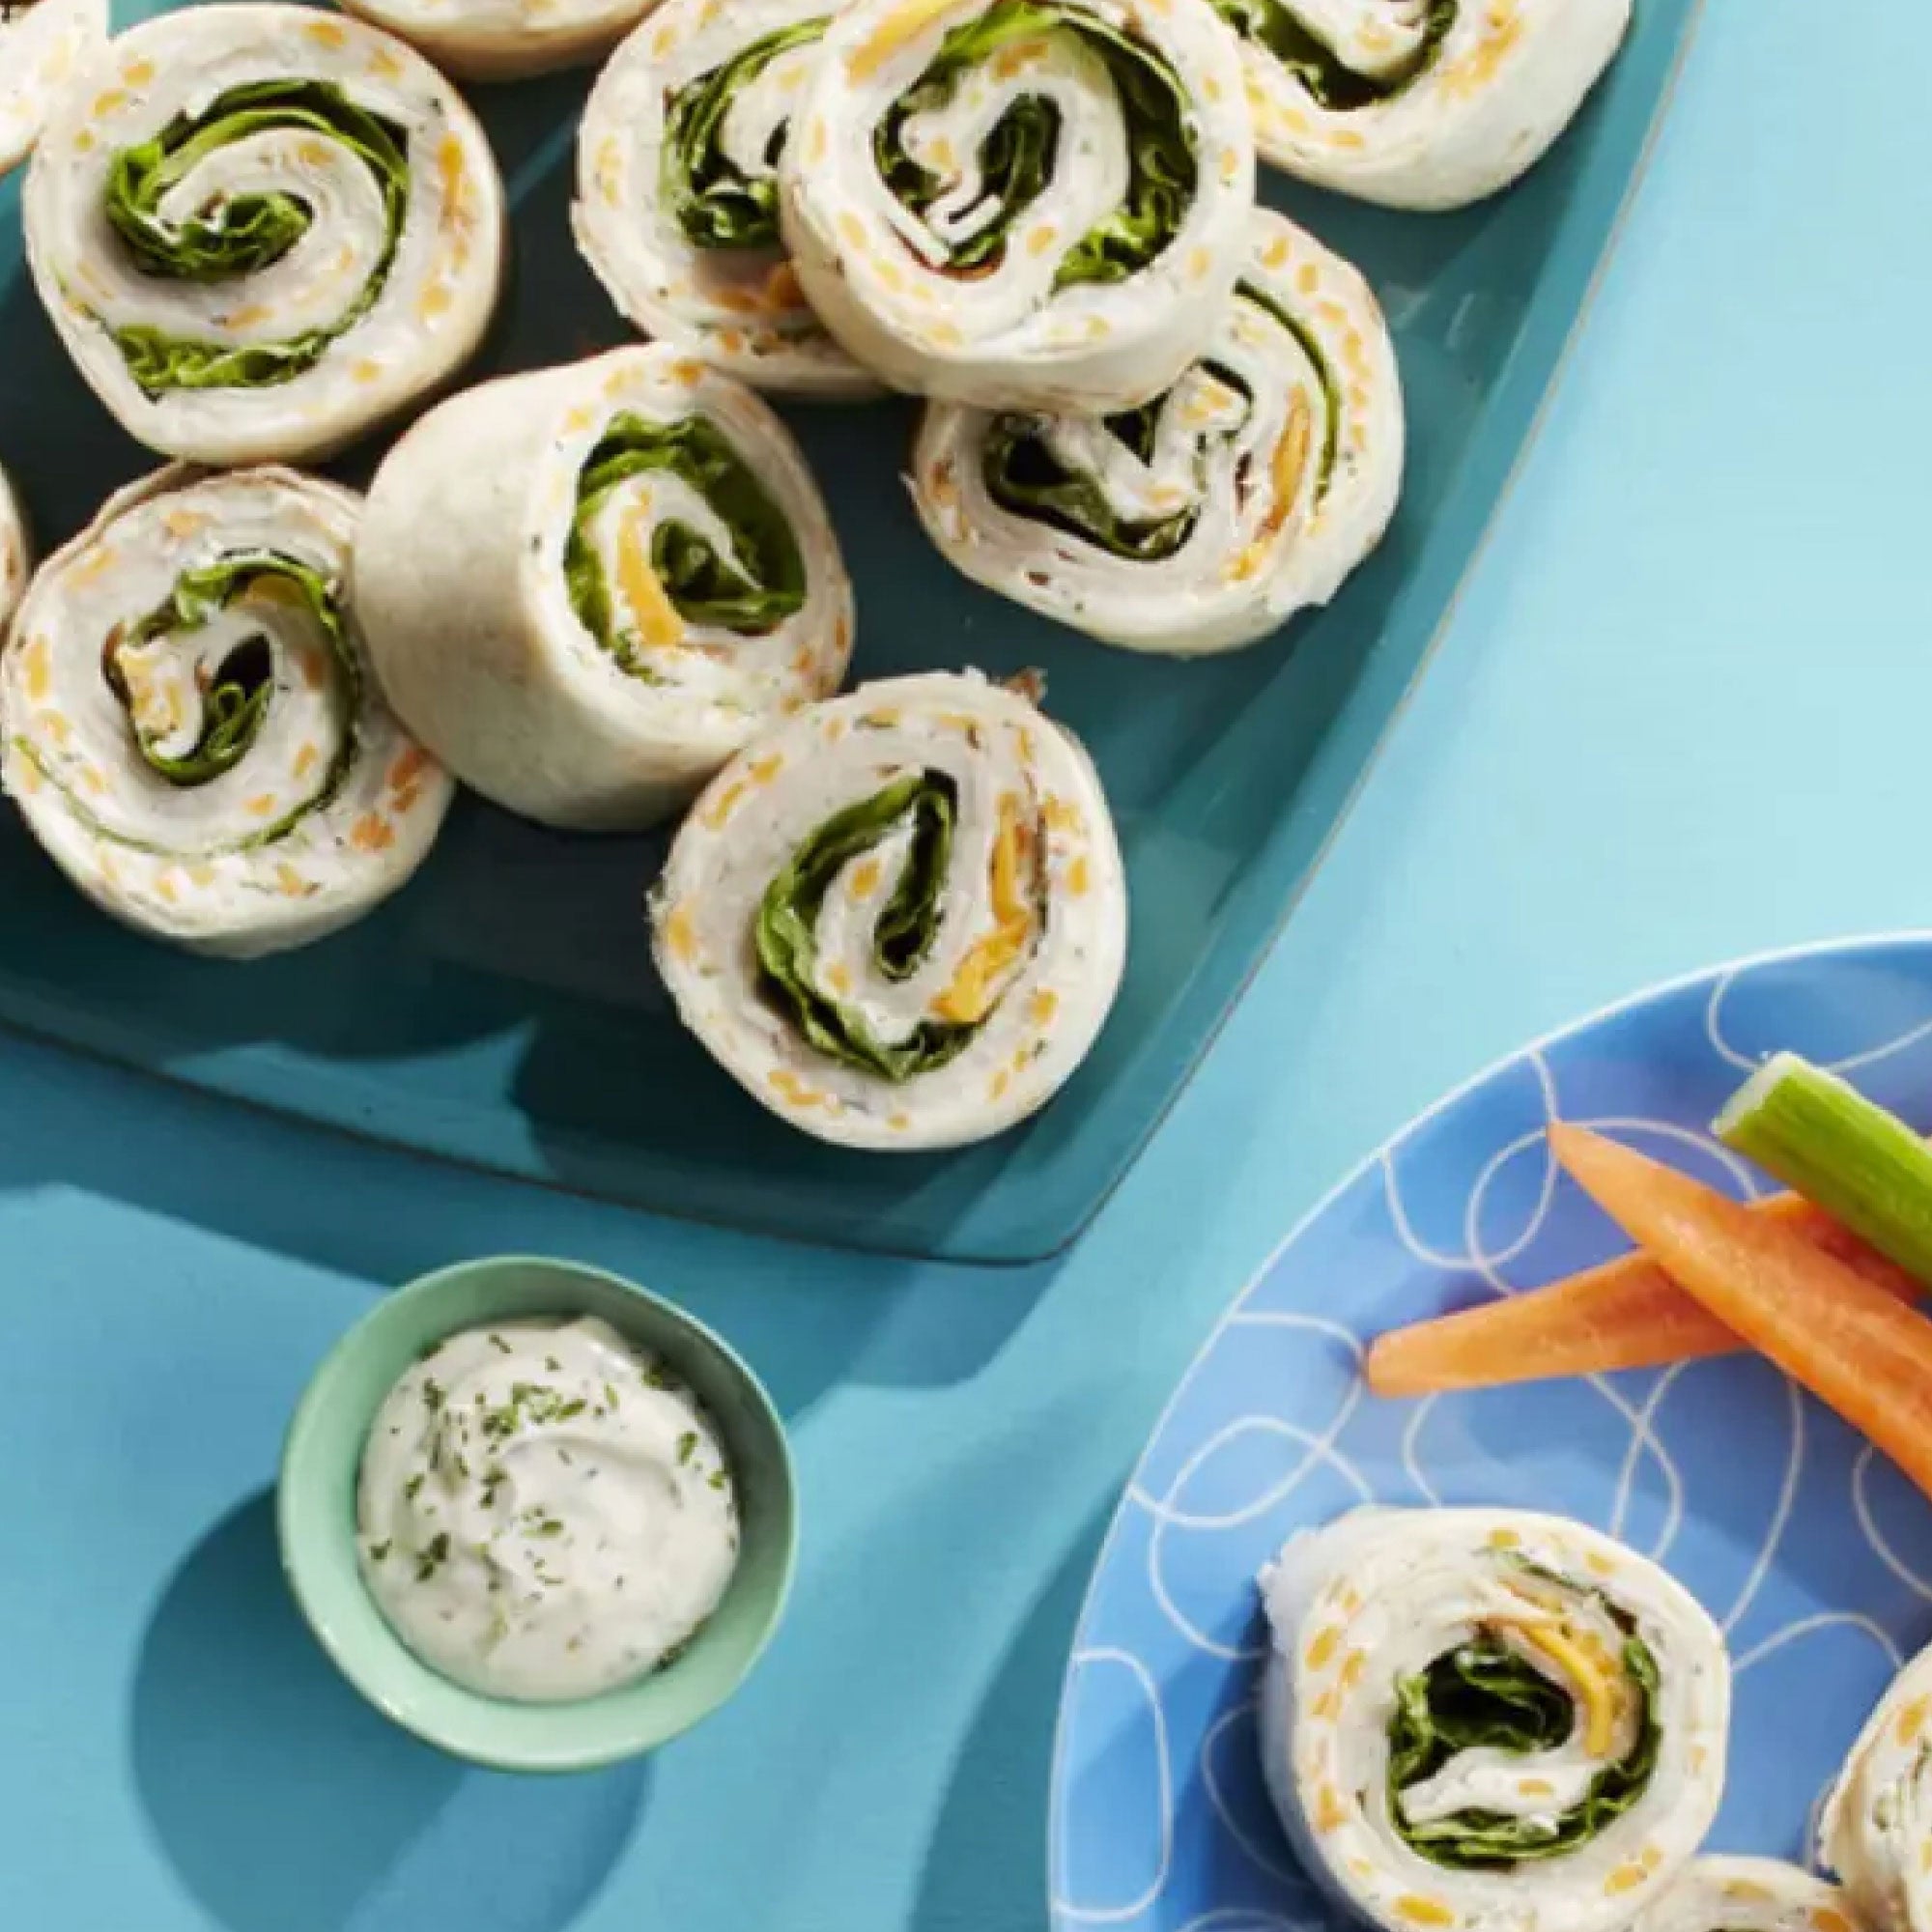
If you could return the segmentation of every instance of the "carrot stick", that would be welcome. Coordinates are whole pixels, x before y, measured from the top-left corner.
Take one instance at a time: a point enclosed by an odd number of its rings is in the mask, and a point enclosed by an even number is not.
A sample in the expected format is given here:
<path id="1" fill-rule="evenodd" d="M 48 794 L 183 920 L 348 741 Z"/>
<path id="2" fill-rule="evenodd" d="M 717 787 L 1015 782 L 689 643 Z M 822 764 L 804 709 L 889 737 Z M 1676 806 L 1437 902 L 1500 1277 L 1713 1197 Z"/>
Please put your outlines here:
<path id="1" fill-rule="evenodd" d="M 1369 1388 L 1381 1397 L 1403 1397 L 1652 1366 L 1737 1351 L 1746 1344 L 1679 1286 L 1647 1255 L 1640 1252 L 1609 1261 L 1547 1287 L 1386 1333 L 1371 1344 L 1365 1371 Z M 1782 1194 L 1752 1205 L 1750 1213 L 1779 1224 L 1903 1302 L 1924 1292 L 1915 1279 L 1797 1194 Z"/>
<path id="2" fill-rule="evenodd" d="M 1664 1165 L 1583 1128 L 1557 1122 L 1548 1129 L 1548 1145 L 1559 1162 L 1615 1221 L 1712 1314 L 1818 1397 L 1882 1450 L 1926 1493 L 1932 1496 L 1932 1322 L 1791 1231 Z"/>

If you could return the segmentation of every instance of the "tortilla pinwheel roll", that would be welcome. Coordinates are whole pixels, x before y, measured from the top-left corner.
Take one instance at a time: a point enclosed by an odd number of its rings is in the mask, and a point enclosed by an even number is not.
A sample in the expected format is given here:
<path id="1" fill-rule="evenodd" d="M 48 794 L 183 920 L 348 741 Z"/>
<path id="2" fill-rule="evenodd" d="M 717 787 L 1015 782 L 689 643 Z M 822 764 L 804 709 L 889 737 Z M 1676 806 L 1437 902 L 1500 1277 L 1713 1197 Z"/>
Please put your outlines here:
<path id="1" fill-rule="evenodd" d="M 1860 1932 L 1850 1902 L 1841 1890 L 1800 1867 L 1774 1860 L 1750 1857 L 1712 1856 L 1693 1860 L 1681 1877 L 1634 1921 L 1633 1932 Z"/>
<path id="2" fill-rule="evenodd" d="M 856 357 L 898 388 L 989 408 L 1106 409 L 1138 405 L 1167 390 L 1209 340 L 1246 257 L 1254 150 L 1236 38 L 1204 0 L 1143 7 L 1110 0 L 859 0 L 833 19 L 780 163 L 781 218 L 800 282 L 817 313 Z"/>
<path id="3" fill-rule="evenodd" d="M 946 403 L 927 406 L 914 457 L 912 494 L 927 532 L 952 564 L 976 581 L 1042 614 L 1126 648 L 1190 655 L 1232 649 L 1270 634 L 1298 610 L 1326 603 L 1381 536 L 1395 508 L 1403 471 L 1404 419 L 1396 359 L 1376 298 L 1356 271 L 1276 213 L 1255 213 L 1249 262 L 1204 354 L 1164 395 L 1137 409 L 1101 415 L 982 412 Z"/>
<path id="4" fill-rule="evenodd" d="M 482 130 L 450 84 L 404 43 L 358 21 L 286 4 L 236 4 L 176 11 L 146 21 L 99 49 L 57 102 L 38 147 L 23 204 L 29 259 L 39 295 L 85 380 L 132 437 L 162 452 L 223 465 L 324 456 L 448 379 L 478 344 L 499 290 L 504 214 L 501 185 Z"/>
<path id="5" fill-rule="evenodd" d="M 1851 1750 L 1824 1811 L 1820 1832 L 1821 1861 L 1839 1878 L 1861 1918 L 1878 1932 L 1919 1932 L 1932 1923 L 1932 1648 L 1920 1653 L 1898 1676 L 1872 1714 Z"/>
<path id="6" fill-rule="evenodd" d="M 1124 962 L 1127 907 L 1122 861 L 1099 780 L 1083 750 L 1023 696 L 972 673 L 918 675 L 876 682 L 793 718 L 761 736 L 712 782 L 679 831 L 652 903 L 657 961 L 686 1025 L 753 1097 L 805 1132 L 855 1150 L 932 1150 L 981 1140 L 1011 1126 L 1046 1102 L 1088 1054 L 1114 1000 Z"/>
<path id="7" fill-rule="evenodd" d="M 106 38 L 110 19 L 106 0 L 0 0 L 0 175 L 24 160 L 38 135 L 49 104 L 81 59 Z"/>
<path id="8" fill-rule="evenodd" d="M 768 390 L 801 397 L 852 398 L 874 393 L 880 385 L 833 340 L 807 303 L 779 233 L 776 158 L 787 137 L 791 111 L 834 8 L 828 0 L 668 0 L 625 43 L 597 80 L 580 127 L 574 227 L 580 249 L 619 310 L 645 334 L 686 345 L 727 372 Z"/>
<path id="9" fill-rule="evenodd" d="M 1263 159 L 1301 179 L 1359 199 L 1408 210 L 1448 210 L 1476 202 L 1509 185 L 1537 162 L 1565 129 L 1615 54 L 1627 30 L 1633 0 L 1212 0 L 1242 38 L 1258 146 Z"/>
<path id="10" fill-rule="evenodd" d="M 1654 1564 L 1601 1533 L 1563 1519 L 1500 1509 L 1368 1509 L 1291 1540 L 1261 1580 L 1274 1645 L 1261 1695 L 1260 1729 L 1266 1784 L 1307 1871 L 1341 1906 L 1389 1932 L 1611 1932 L 1662 1893 L 1702 1843 L 1722 1795 L 1729 1705 L 1729 1666 L 1720 1634 L 1694 1599 Z"/>
<path id="11" fill-rule="evenodd" d="M 586 64 L 602 58 L 648 11 L 654 0 L 341 0 L 347 10 L 410 43 L 447 73 L 465 80 L 509 80 Z"/>
<path id="12" fill-rule="evenodd" d="M 307 943 L 352 923 L 400 888 L 429 854 L 452 795 L 451 781 L 387 710 L 375 680 L 343 582 L 362 504 L 350 491 L 280 469 L 206 475 L 177 466 L 122 493 L 34 578 L 0 664 L 1 776 L 33 833 L 70 878 L 101 908 L 137 929 L 204 952 L 243 959 Z"/>
<path id="13" fill-rule="evenodd" d="M 0 470 L 0 642 L 4 642 L 9 622 L 26 585 L 30 561 L 30 549 L 24 519 L 4 470 Z"/>
<path id="14" fill-rule="evenodd" d="M 512 811 L 565 829 L 638 829 L 671 813 L 767 723 L 838 688 L 852 642 L 852 592 L 825 507 L 798 447 L 767 406 L 743 384 L 667 345 L 649 345 L 481 385 L 446 401 L 412 426 L 379 469 L 355 564 L 356 599 L 384 688 L 399 713 L 466 783 Z"/>

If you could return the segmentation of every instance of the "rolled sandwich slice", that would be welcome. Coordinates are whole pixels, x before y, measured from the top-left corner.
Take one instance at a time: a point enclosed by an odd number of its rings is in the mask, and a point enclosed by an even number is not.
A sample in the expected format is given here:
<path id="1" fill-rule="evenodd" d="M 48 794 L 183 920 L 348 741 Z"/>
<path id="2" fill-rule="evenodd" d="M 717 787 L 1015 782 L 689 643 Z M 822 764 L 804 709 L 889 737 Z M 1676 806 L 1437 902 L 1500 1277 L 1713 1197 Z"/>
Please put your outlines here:
<path id="1" fill-rule="evenodd" d="M 0 776 L 43 847 L 92 900 L 137 930 L 209 953 L 242 958 L 301 945 L 354 922 L 400 888 L 429 854 L 451 797 L 451 781 L 384 706 L 343 583 L 361 501 L 341 488 L 279 469 L 201 476 L 176 468 L 126 491 L 35 576 L 0 665 Z"/>
<path id="2" fill-rule="evenodd" d="M 1861 1932 L 1850 1901 L 1839 1889 L 1797 1866 L 1775 1860 L 1746 1857 L 1709 1856 L 1692 1861 L 1681 1877 L 1635 1920 L 1633 1932 Z"/>
<path id="3" fill-rule="evenodd" d="M 852 592 L 825 507 L 796 444 L 767 407 L 742 384 L 664 344 L 483 384 L 447 401 L 413 425 L 379 469 L 355 560 L 355 594 L 383 683 L 397 710 L 466 783 L 509 810 L 560 828 L 641 828 L 679 809 L 713 772 L 771 721 L 838 688 L 852 642 Z"/>
<path id="4" fill-rule="evenodd" d="M 1192 655 L 1235 648 L 1270 634 L 1298 610 L 1326 603 L 1383 534 L 1397 503 L 1404 463 L 1404 413 L 1395 354 L 1375 297 L 1358 273 L 1279 214 L 1255 213 L 1249 261 L 1201 358 L 1163 395 L 1139 409 L 1101 415 L 979 411 L 946 403 L 927 406 L 916 449 L 911 489 L 928 535 L 966 576 L 1042 614 L 1126 648 Z"/>
<path id="5" fill-rule="evenodd" d="M 1246 257 L 1254 150 L 1235 38 L 1205 0 L 1141 8 L 1120 0 L 857 0 L 828 29 L 780 165 L 781 222 L 806 297 L 848 351 L 896 387 L 987 408 L 1106 409 L 1138 405 L 1167 390 L 1208 341 Z"/>
<path id="6" fill-rule="evenodd" d="M 22 161 L 33 146 L 53 99 L 84 57 L 108 37 L 109 12 L 106 0 L 5 0 L 0 6 L 0 175 Z"/>
<path id="7" fill-rule="evenodd" d="M 650 10 L 654 0 L 341 0 L 347 10 L 409 42 L 447 73 L 466 80 L 509 80 L 601 60 Z"/>
<path id="8" fill-rule="evenodd" d="M 874 393 L 880 385 L 826 331 L 806 300 L 779 231 L 776 160 L 788 137 L 791 113 L 834 8 L 824 0 L 670 0 L 626 42 L 598 79 L 581 122 L 574 226 L 580 249 L 620 311 L 645 334 L 690 347 L 730 373 L 766 390 L 809 398 L 849 398 Z"/>
<path id="9" fill-rule="evenodd" d="M 1932 1648 L 1920 1653 L 1897 1677 L 1872 1714 L 1851 1750 L 1823 1813 L 1820 1830 L 1820 1860 L 1840 1879 L 1861 1917 L 1878 1932 L 1932 1932 Z"/>
<path id="10" fill-rule="evenodd" d="M 1481 1927 L 1484 1932 L 1611 1932 L 1662 1893 L 1701 1844 L 1722 1795 L 1730 1673 L 1720 1633 L 1690 1595 L 1655 1565 L 1605 1536 L 1567 1520 L 1505 1510 L 1362 1510 L 1290 1542 L 1261 1580 L 1274 1644 L 1262 1690 L 1260 1727 L 1266 1785 L 1307 1870 L 1344 1908 L 1390 1932 Z"/>
<path id="11" fill-rule="evenodd" d="M 0 470 L 0 643 L 5 640 L 12 616 L 26 586 L 31 558 L 29 540 L 23 516 L 4 470 Z"/>
<path id="12" fill-rule="evenodd" d="M 1633 0 L 1212 0 L 1242 38 L 1258 146 L 1263 158 L 1291 174 L 1341 193 L 1397 208 L 1442 211 L 1467 205 L 1504 188 L 1534 165 L 1564 130 L 1613 57 L 1628 28 Z"/>
<path id="13" fill-rule="evenodd" d="M 99 48 L 54 106 L 35 156 L 23 206 L 29 261 L 40 297 L 85 380 L 130 434 L 153 448 L 214 465 L 316 457 L 331 452 L 449 378 L 478 344 L 499 291 L 504 215 L 502 190 L 483 132 L 451 85 L 403 43 L 358 21 L 290 5 L 241 4 L 165 13 Z"/>
<path id="14" fill-rule="evenodd" d="M 881 681 L 799 715 L 760 736 L 706 790 L 677 836 L 652 905 L 658 964 L 687 1026 L 753 1097 L 804 1131 L 847 1148 L 910 1151 L 952 1147 L 1000 1133 L 1041 1106 L 1082 1063 L 1111 1008 L 1124 963 L 1127 903 L 1121 857 L 1097 776 L 1081 748 L 1024 697 L 975 674 L 930 674 Z"/>

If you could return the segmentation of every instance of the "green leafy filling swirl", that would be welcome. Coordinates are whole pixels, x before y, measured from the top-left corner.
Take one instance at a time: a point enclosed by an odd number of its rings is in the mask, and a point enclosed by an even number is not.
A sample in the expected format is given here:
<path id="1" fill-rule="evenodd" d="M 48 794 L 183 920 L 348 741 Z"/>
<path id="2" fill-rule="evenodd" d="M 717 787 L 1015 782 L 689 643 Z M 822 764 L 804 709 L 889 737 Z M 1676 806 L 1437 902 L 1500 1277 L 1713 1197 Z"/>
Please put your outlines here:
<path id="1" fill-rule="evenodd" d="M 1046 438 L 1051 419 L 1025 412 L 1005 412 L 990 423 L 981 453 L 982 476 L 991 497 L 1014 515 L 1041 522 L 1128 562 L 1160 562 L 1179 553 L 1193 533 L 1200 516 L 1199 492 L 1206 490 L 1206 447 L 1196 461 L 1197 499 L 1163 518 L 1137 520 L 1121 516 L 1096 473 L 1064 464 Z M 1327 492 L 1335 466 L 1341 422 L 1341 394 L 1334 372 L 1314 334 L 1271 298 L 1252 284 L 1239 284 L 1236 298 L 1254 305 L 1293 337 L 1319 375 L 1324 401 L 1324 432 L 1315 489 L 1318 502 Z M 1141 407 L 1102 417 L 1104 429 L 1145 464 L 1152 461 L 1161 414 L 1169 399 L 1164 395 Z M 1253 401 L 1248 383 L 1229 367 L 1210 359 L 1200 366 L 1221 383 Z"/>
<path id="2" fill-rule="evenodd" d="M 1455 24 L 1464 0 L 1433 0 L 1419 43 L 1409 58 L 1393 71 L 1379 75 L 1364 75 L 1347 66 L 1321 38 L 1301 19 L 1291 0 L 1210 0 L 1216 11 L 1244 39 L 1264 47 L 1321 107 L 1330 112 L 1352 112 L 1400 97 L 1435 65 L 1447 35 Z"/>
<path id="3" fill-rule="evenodd" d="M 801 843 L 764 894 L 753 926 L 761 989 L 817 1051 L 853 1067 L 899 1083 L 942 1067 L 967 1046 L 984 1022 L 925 1017 L 897 1044 L 877 1039 L 857 1009 L 828 997 L 816 988 L 816 927 L 826 895 L 843 867 L 910 822 L 907 862 L 873 928 L 872 964 L 883 978 L 895 983 L 908 980 L 929 953 L 941 923 L 940 900 L 952 855 L 957 806 L 955 782 L 944 773 L 926 770 L 908 774 L 827 818 Z"/>
<path id="4" fill-rule="evenodd" d="M 640 640 L 618 622 L 605 564 L 590 535 L 601 511 L 629 479 L 652 473 L 675 475 L 704 497 L 731 536 L 737 562 L 720 553 L 707 535 L 673 518 L 659 524 L 652 534 L 651 566 L 683 621 L 752 636 L 769 634 L 804 607 L 808 588 L 806 564 L 789 522 L 734 445 L 715 424 L 696 414 L 666 425 L 624 412 L 612 418 L 579 474 L 576 512 L 565 549 L 563 569 L 571 606 L 586 630 L 626 672 L 649 682 L 661 681 L 644 660 Z"/>
<path id="5" fill-rule="evenodd" d="M 748 176 L 723 150 L 724 128 L 735 99 L 785 52 L 817 42 L 828 24 L 824 17 L 799 22 L 766 35 L 678 91 L 668 103 L 659 189 L 666 209 L 694 246 L 703 249 L 749 249 L 780 246 L 775 172 Z M 781 121 L 774 131 L 763 158 L 769 170 L 776 170 L 789 124 Z"/>
<path id="6" fill-rule="evenodd" d="M 191 634 L 266 580 L 277 581 L 312 617 L 326 639 L 334 667 L 329 686 L 337 721 L 337 748 L 313 793 L 275 822 L 219 848 L 230 852 L 257 849 L 280 839 L 308 815 L 330 805 L 352 770 L 360 750 L 355 724 L 361 705 L 361 672 L 334 592 L 327 581 L 310 567 L 272 552 L 237 554 L 180 576 L 167 598 L 133 627 L 111 636 L 101 661 L 104 678 L 126 712 L 137 754 L 156 775 L 177 788 L 191 789 L 222 776 L 245 758 L 266 722 L 275 695 L 274 653 L 266 633 L 244 639 L 226 655 L 205 689 L 202 730 L 186 753 L 169 755 L 135 724 L 128 680 L 118 661 L 121 650 L 171 635 Z M 66 794 L 70 810 L 98 838 L 162 858 L 183 856 L 169 847 L 127 834 L 105 823 L 75 795 L 35 744 L 16 735 L 14 747 Z"/>
<path id="7" fill-rule="evenodd" d="M 998 0 L 986 13 L 951 30 L 918 81 L 894 102 L 874 132 L 874 162 L 891 192 L 913 213 L 923 215 L 949 185 L 909 156 L 904 145 L 904 126 L 911 116 L 945 104 L 961 75 L 1011 44 L 1057 32 L 1073 35 L 1102 60 L 1116 90 L 1128 145 L 1128 183 L 1123 202 L 1069 250 L 1056 273 L 1054 288 L 1122 281 L 1141 271 L 1172 242 L 1195 199 L 1198 184 L 1196 145 L 1184 88 L 1169 63 L 1151 48 L 1091 16 L 1037 0 Z M 979 156 L 984 194 L 1000 203 L 998 216 L 949 252 L 948 270 L 965 277 L 998 268 L 1014 226 L 1051 178 L 1060 139 L 1060 113 L 1054 102 L 1036 94 L 1020 93 L 983 140 Z"/>
<path id="8" fill-rule="evenodd" d="M 1642 1798 L 1656 1769 L 1662 1734 L 1655 1712 L 1660 1683 L 1657 1662 L 1629 1616 L 1596 1592 L 1587 1592 L 1601 1604 L 1623 1635 L 1621 1663 L 1637 1705 L 1633 1741 L 1623 1756 L 1597 1773 L 1580 1802 L 1554 1817 L 1522 1817 L 1473 1807 L 1417 1825 L 1405 1816 L 1401 1794 L 1430 1778 L 1463 1751 L 1486 1747 L 1524 1756 L 1560 1747 L 1577 1721 L 1573 1694 L 1492 1635 L 1486 1633 L 1435 1658 L 1425 1670 L 1397 1683 L 1397 1709 L 1387 1727 L 1389 1812 L 1404 1841 L 1422 1858 L 1453 1869 L 1513 1869 L 1520 1864 L 1561 1857 L 1589 1843 Z"/>
<path id="9" fill-rule="evenodd" d="M 152 139 L 115 153 L 103 193 L 103 212 L 142 273 L 163 280 L 214 283 L 256 273 L 284 258 L 309 233 L 314 210 L 299 194 L 279 189 L 213 198 L 184 220 L 162 218 L 163 198 L 216 151 L 240 140 L 282 130 L 313 135 L 349 149 L 374 175 L 384 206 L 385 233 L 381 257 L 347 308 L 332 325 L 284 341 L 240 345 L 174 335 L 146 324 L 118 327 L 113 336 L 136 384 L 151 397 L 175 390 L 272 386 L 304 374 L 375 305 L 386 282 L 404 228 L 410 185 L 407 130 L 359 107 L 335 83 L 308 80 L 270 80 L 231 87 L 199 113 L 179 115 Z"/>

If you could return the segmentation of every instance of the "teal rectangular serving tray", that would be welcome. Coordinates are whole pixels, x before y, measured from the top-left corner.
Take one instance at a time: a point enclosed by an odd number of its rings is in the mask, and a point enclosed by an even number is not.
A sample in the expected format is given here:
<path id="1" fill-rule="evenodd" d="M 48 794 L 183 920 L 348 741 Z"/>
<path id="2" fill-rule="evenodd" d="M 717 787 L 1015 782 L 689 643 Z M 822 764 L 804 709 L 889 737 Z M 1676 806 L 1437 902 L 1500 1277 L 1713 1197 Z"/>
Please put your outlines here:
<path id="1" fill-rule="evenodd" d="M 1351 205 L 1267 179 L 1266 196 L 1367 271 L 1386 307 L 1401 355 L 1410 436 L 1406 496 L 1388 539 L 1330 610 L 1250 651 L 1195 663 L 1136 658 L 1065 632 L 960 581 L 924 542 L 900 479 L 914 411 L 902 402 L 789 412 L 831 501 L 860 596 L 856 677 L 933 668 L 1045 671 L 1049 706 L 1094 753 L 1122 833 L 1134 906 L 1129 969 L 1110 1024 L 1087 1065 L 1041 1117 L 994 1143 L 946 1155 L 867 1155 L 821 1147 L 760 1110 L 681 1031 L 652 966 L 641 908 L 664 840 L 561 838 L 464 800 L 419 879 L 366 924 L 301 953 L 242 967 L 191 960 L 119 930 L 69 890 L 10 812 L 0 826 L 0 1021 L 223 1094 L 459 1160 L 673 1214 L 910 1256 L 1006 1264 L 1040 1259 L 1067 1244 L 1098 1208 L 1179 1091 L 1289 913 L 1437 638 L 1571 339 L 1640 169 L 1701 0 L 1640 0 L 1629 44 L 1579 120 L 1545 165 L 1495 203 L 1453 216 L 1404 215 Z M 514 275 L 479 375 L 567 360 L 628 339 L 573 249 L 567 216 L 582 75 L 476 91 L 516 208 Z M 154 466 L 110 421 L 67 364 L 24 271 L 17 179 L 0 187 L 0 446 L 45 550 L 82 526 L 110 489 Z M 335 468 L 352 483 L 367 476 L 373 448 Z"/>

